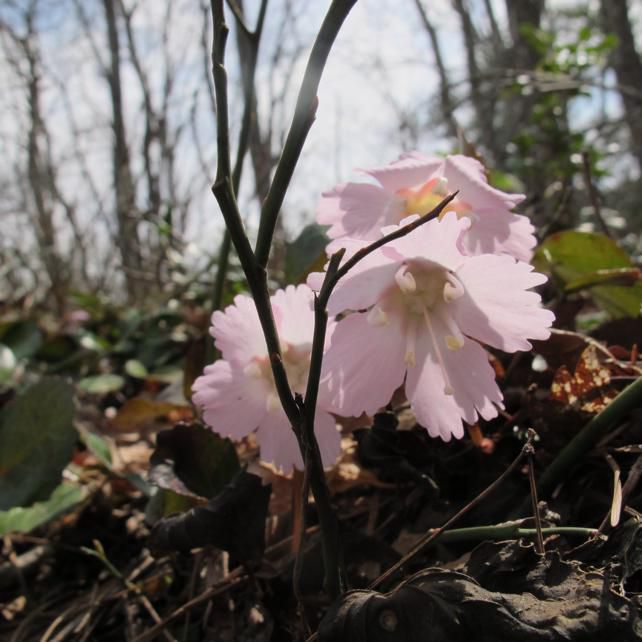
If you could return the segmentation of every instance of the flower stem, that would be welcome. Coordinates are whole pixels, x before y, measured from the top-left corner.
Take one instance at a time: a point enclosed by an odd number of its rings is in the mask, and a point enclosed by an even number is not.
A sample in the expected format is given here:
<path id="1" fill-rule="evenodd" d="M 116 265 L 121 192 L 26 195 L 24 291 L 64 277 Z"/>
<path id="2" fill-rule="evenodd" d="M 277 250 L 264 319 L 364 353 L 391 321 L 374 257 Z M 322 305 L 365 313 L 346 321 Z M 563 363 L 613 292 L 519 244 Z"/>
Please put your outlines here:
<path id="1" fill-rule="evenodd" d="M 532 443 L 530 434 L 520 453 L 500 476 L 478 495 L 461 509 L 453 516 L 440 528 L 432 530 L 422 537 L 402 559 L 391 567 L 373 582 L 368 588 L 372 590 L 380 586 L 388 579 L 406 565 L 410 559 L 414 557 L 428 546 L 453 524 L 497 489 L 503 482 L 517 467 L 532 449 Z"/>
<path id="2" fill-rule="evenodd" d="M 470 527 L 458 529 L 453 529 L 439 532 L 438 537 L 431 542 L 433 543 L 437 540 L 441 543 L 451 543 L 465 541 L 502 540 L 506 539 L 531 538 L 538 536 L 538 528 L 521 528 L 521 520 L 505 524 Z M 599 531 L 593 528 L 579 527 L 545 527 L 540 530 L 542 536 L 559 535 L 588 538 L 596 535 Z"/>
<path id="3" fill-rule="evenodd" d="M 238 7 L 231 5 L 237 10 L 233 9 L 238 25 L 242 30 L 249 44 L 249 57 L 247 66 L 242 67 L 244 91 L 244 109 L 237 147 L 236 159 L 232 175 L 232 189 L 236 196 L 239 190 L 244 160 L 248 149 L 250 133 L 253 122 L 253 101 L 255 93 L 255 76 L 259 47 L 267 5 L 267 0 L 262 0 L 255 30 L 250 32 L 238 12 Z M 218 265 L 212 300 L 212 311 L 220 309 L 223 301 L 231 247 L 231 237 L 226 227 L 218 255 Z M 214 346 L 211 342 L 207 346 Z"/>
<path id="4" fill-rule="evenodd" d="M 212 188 L 224 218 L 231 242 L 236 250 L 255 304 L 265 338 L 276 388 L 282 405 L 299 443 L 309 475 L 310 486 L 316 502 L 322 538 L 327 592 L 333 600 L 344 590 L 344 583 L 341 577 L 338 526 L 331 504 L 318 445 L 314 432 L 314 411 L 316 404 L 316 391 L 310 415 L 295 398 L 289 384 L 283 362 L 268 290 L 266 268 L 275 225 L 281 205 L 306 137 L 314 119 L 316 104 L 316 92 L 328 54 L 340 27 L 356 0 L 333 0 L 311 53 L 291 126 L 261 217 L 256 254 L 251 248 L 236 201 L 241 166 L 238 162 L 232 175 L 230 159 L 227 84 L 227 76 L 224 64 L 225 47 L 228 33 L 224 15 L 223 0 L 211 0 L 214 29 L 214 40 L 212 50 L 213 75 L 216 94 L 218 163 L 215 182 Z M 247 146 L 247 139 L 242 136 L 239 141 L 239 152 Z M 265 1 L 260 15 L 264 16 Z"/>
<path id="5" fill-rule="evenodd" d="M 318 103 L 317 92 L 323 70 L 333 44 L 344 21 L 357 0 L 333 0 L 325 17 L 310 54 L 299 93 L 292 122 L 275 173 L 262 209 L 255 252 L 258 265 L 265 269 L 269 256 L 275 227 L 282 203 L 309 131 L 314 121 Z"/>

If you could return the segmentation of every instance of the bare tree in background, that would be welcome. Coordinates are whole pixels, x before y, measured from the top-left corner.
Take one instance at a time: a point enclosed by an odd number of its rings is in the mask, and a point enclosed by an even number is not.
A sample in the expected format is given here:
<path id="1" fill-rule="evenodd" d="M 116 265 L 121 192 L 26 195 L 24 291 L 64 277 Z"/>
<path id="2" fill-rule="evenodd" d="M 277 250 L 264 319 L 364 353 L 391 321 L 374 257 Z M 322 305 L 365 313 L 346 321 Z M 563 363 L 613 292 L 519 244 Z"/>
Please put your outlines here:
<path id="1" fill-rule="evenodd" d="M 41 86 L 43 72 L 37 33 L 35 26 L 39 5 L 38 1 L 32 1 L 21 15 L 23 34 L 18 33 L 16 28 L 1 20 L 0 25 L 5 53 L 15 75 L 20 81 L 25 94 L 27 109 L 27 125 L 24 143 L 26 151 L 25 167 L 17 168 L 22 203 L 16 203 L 18 209 L 26 212 L 33 226 L 39 250 L 39 256 L 49 280 L 49 291 L 59 313 L 65 308 L 72 267 L 71 261 L 63 258 L 55 221 L 55 210 L 61 206 L 66 210 L 72 229 L 77 230 L 73 207 L 64 201 L 57 186 L 56 171 L 52 161 L 49 135 L 42 109 Z M 86 267 L 83 261 L 80 268 L 83 273 Z M 77 250 L 83 252 L 82 241 Z"/>
<path id="2" fill-rule="evenodd" d="M 103 0 L 106 27 L 107 31 L 109 63 L 104 72 L 109 86 L 112 112 L 113 144 L 112 164 L 116 219 L 118 223 L 117 238 L 128 296 L 131 301 L 137 301 L 142 292 L 141 281 L 143 262 L 138 226 L 141 214 L 136 209 L 135 190 L 132 169 L 130 165 L 130 154 L 124 120 L 121 75 L 122 65 L 119 32 L 117 21 L 118 4 L 116 0 Z"/>
<path id="3" fill-rule="evenodd" d="M 631 22 L 629 18 L 627 0 L 601 0 L 601 13 L 603 28 L 605 32 L 617 35 L 618 42 L 612 53 L 611 64 L 616 74 L 623 105 L 626 122 L 631 134 L 631 152 L 637 160 L 640 172 L 642 175 L 642 59 L 640 54 L 636 49 Z"/>

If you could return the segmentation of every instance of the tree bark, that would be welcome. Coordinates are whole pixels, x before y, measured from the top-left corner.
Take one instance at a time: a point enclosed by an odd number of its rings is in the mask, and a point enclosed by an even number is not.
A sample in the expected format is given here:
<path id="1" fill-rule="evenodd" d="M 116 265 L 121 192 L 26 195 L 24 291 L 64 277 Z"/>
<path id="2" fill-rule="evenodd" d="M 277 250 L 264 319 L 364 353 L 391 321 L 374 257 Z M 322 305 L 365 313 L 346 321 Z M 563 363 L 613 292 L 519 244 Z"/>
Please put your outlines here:
<path id="1" fill-rule="evenodd" d="M 495 90 L 491 87 L 483 88 L 476 53 L 478 38 L 466 4 L 464 0 L 454 0 L 454 7 L 459 16 L 465 48 L 471 102 L 475 111 L 479 134 L 479 140 L 495 164 L 501 155 L 501 147 L 498 147 L 494 123 L 495 99 Z"/>
<path id="2" fill-rule="evenodd" d="M 421 23 L 429 38 L 431 47 L 440 81 L 440 104 L 443 120 L 446 125 L 448 134 L 455 138 L 459 135 L 457 122 L 454 115 L 454 103 L 450 91 L 450 85 L 447 71 L 443 60 L 436 30 L 430 21 L 426 10 L 421 1 L 422 0 L 415 0 L 415 4 L 420 18 Z"/>
<path id="3" fill-rule="evenodd" d="M 113 146 L 112 158 L 113 166 L 113 180 L 116 198 L 117 240 L 123 268 L 128 299 L 135 302 L 139 297 L 141 281 L 142 260 L 138 225 L 139 219 L 135 203 L 135 188 L 132 174 L 123 113 L 122 88 L 120 71 L 121 67 L 120 45 L 116 13 L 116 0 L 103 0 L 106 21 L 109 52 L 109 65 L 107 69 L 107 79 L 110 91 L 112 111 Z"/>
<path id="4" fill-rule="evenodd" d="M 636 158 L 642 175 L 642 59 L 636 48 L 626 0 L 601 0 L 601 15 L 604 32 L 616 34 L 618 42 L 611 55 L 611 63 L 616 75 L 624 108 L 624 114 L 626 122 L 631 134 L 631 152 Z"/>

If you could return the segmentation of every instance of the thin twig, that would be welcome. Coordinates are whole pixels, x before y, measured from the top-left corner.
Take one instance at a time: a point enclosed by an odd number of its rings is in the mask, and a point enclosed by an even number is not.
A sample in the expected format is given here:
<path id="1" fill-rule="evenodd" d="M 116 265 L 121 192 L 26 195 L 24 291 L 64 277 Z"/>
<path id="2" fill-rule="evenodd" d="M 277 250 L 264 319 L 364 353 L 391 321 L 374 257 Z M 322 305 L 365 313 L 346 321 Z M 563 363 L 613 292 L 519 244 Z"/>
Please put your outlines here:
<path id="1" fill-rule="evenodd" d="M 299 518 L 295 525 L 297 530 L 293 535 L 293 541 L 295 542 L 296 550 L 295 562 L 293 572 L 293 591 L 297 602 L 300 617 L 305 636 L 309 635 L 310 627 L 306 619 L 301 590 L 301 582 L 305 549 L 305 518 L 308 502 L 308 498 L 310 490 L 310 468 L 306 465 L 304 468 L 300 495 L 294 500 L 298 503 Z"/>
<path id="2" fill-rule="evenodd" d="M 162 621 L 158 613 L 149 600 L 139 587 L 123 575 L 113 564 L 106 555 L 100 541 L 94 540 L 94 549 L 86 547 L 80 547 L 80 551 L 85 554 L 96 558 L 101 561 L 110 573 L 123 584 L 127 591 L 135 597 L 147 612 L 157 626 L 161 625 Z M 167 631 L 162 627 L 158 630 L 168 642 L 177 642 L 175 638 Z"/>
<path id="3" fill-rule="evenodd" d="M 228 4 L 234 13 L 237 20 L 248 40 L 250 54 L 247 66 L 242 66 L 244 93 L 244 109 L 237 147 L 235 164 L 232 173 L 232 190 L 235 195 L 239 193 L 240 184 L 245 156 L 247 152 L 253 120 L 253 106 L 255 91 L 255 77 L 260 43 L 268 0 L 262 0 L 256 26 L 254 31 L 249 31 L 243 20 L 238 5 L 232 0 L 228 0 Z M 229 264 L 229 259 L 232 245 L 230 233 L 226 226 L 218 255 L 218 263 L 212 299 L 212 311 L 217 310 L 221 308 L 225 290 L 225 285 Z M 208 362 L 212 360 L 214 347 L 212 342 L 208 342 Z"/>
<path id="4" fill-rule="evenodd" d="M 483 491 L 461 509 L 440 528 L 434 530 L 422 537 L 402 559 L 385 572 L 371 584 L 368 588 L 372 590 L 378 587 L 407 564 L 413 558 L 419 553 L 443 532 L 496 490 L 503 482 L 517 467 L 532 448 L 532 442 L 530 434 L 520 453 L 504 472 L 492 483 Z"/>
<path id="5" fill-rule="evenodd" d="M 543 556 L 545 552 L 541 521 L 534 470 L 534 449 L 532 445 L 536 437 L 535 431 L 530 427 L 528 431 L 531 445 L 527 452 L 528 470 L 530 490 L 534 518 L 536 529 L 535 528 L 536 535 L 535 540 L 537 552 Z"/>
<path id="6" fill-rule="evenodd" d="M 523 528 L 519 526 L 523 520 L 497 525 L 470 527 L 458 529 L 453 529 L 441 532 L 438 539 L 439 543 L 450 543 L 466 541 L 503 540 L 537 537 L 538 532 L 537 528 Z M 540 533 L 544 536 L 556 535 L 589 538 L 598 534 L 598 530 L 594 528 L 578 527 L 556 527 L 542 527 Z"/>
<path id="7" fill-rule="evenodd" d="M 303 435 L 303 409 L 293 395 L 283 363 L 280 345 L 272 310 L 267 284 L 266 264 L 258 261 L 249 243 L 237 205 L 233 182 L 230 175 L 229 126 L 228 118 L 227 77 L 224 65 L 225 47 L 228 31 L 224 17 L 223 0 L 211 0 L 214 29 L 214 40 L 212 50 L 213 75 L 216 93 L 218 162 L 216 179 L 212 189 L 224 217 L 226 225 L 244 271 L 257 311 L 265 339 L 276 389 L 283 408 L 295 434 L 305 462 L 310 468 L 310 484 L 316 503 L 324 545 L 324 560 L 326 571 L 326 585 L 329 595 L 333 598 L 339 595 L 342 589 L 341 577 L 334 570 L 339 566 L 335 558 L 328 558 L 325 554 L 333 548 L 327 544 L 328 536 L 333 542 L 338 531 L 330 502 L 317 442 L 313 430 L 306 439 Z M 333 29 L 337 30 L 354 1 L 335 0 L 328 13 L 310 58 L 321 67 L 306 75 L 300 96 L 305 96 L 310 90 L 310 77 L 318 78 L 311 88 L 315 92 L 322 68 L 336 33 L 330 37 Z M 302 140 L 285 145 L 281 166 L 281 173 L 288 173 L 287 182 L 281 177 L 280 188 L 286 188 L 298 156 L 298 152 L 292 157 L 292 150 L 303 145 Z M 273 227 L 269 234 L 268 247 L 272 237 Z M 284 162 L 286 155 L 290 161 Z M 278 194 L 278 188 L 272 192 Z"/>
<path id="8" fill-rule="evenodd" d="M 249 580 L 248 576 L 243 574 L 243 567 L 238 567 L 228 575 L 224 581 L 216 584 L 211 587 L 198 596 L 187 602 L 163 619 L 157 624 L 136 638 L 133 642 L 148 642 L 153 639 L 170 623 L 186 614 L 194 608 L 235 587 Z"/>
<path id="9" fill-rule="evenodd" d="M 227 4 L 234 15 L 236 20 L 236 24 L 247 37 L 251 37 L 253 34 L 247 25 L 244 18 L 243 12 L 235 0 L 226 0 Z"/>
<path id="10" fill-rule="evenodd" d="M 604 234 L 610 238 L 612 238 L 611 232 L 607 225 L 602 213 L 597 191 L 593 182 L 590 159 L 589 153 L 584 150 L 582 154 L 583 172 L 585 185 L 589 196 L 589 199 L 593 208 L 593 212 Z"/>
<path id="11" fill-rule="evenodd" d="M 256 245 L 256 257 L 258 265 L 264 269 L 267 265 L 275 227 L 284 197 L 309 131 L 314 121 L 318 102 L 317 91 L 324 68 L 333 43 L 345 19 L 357 0 L 333 0 L 325 17 L 310 54 L 299 93 L 292 122 L 267 196 L 262 209 Z"/>
<path id="12" fill-rule="evenodd" d="M 225 48 L 228 31 L 224 16 L 223 0 L 211 0 L 214 29 L 214 35 L 212 51 L 213 74 L 216 93 L 217 117 L 217 140 L 218 162 L 216 179 L 212 190 L 218 202 L 233 244 L 238 255 L 257 309 L 269 354 L 277 392 L 285 413 L 295 429 L 300 423 L 299 410 L 295 402 L 282 361 L 280 346 L 267 288 L 267 276 L 265 270 L 258 265 L 244 228 L 236 200 L 231 178 L 227 89 L 227 74 L 224 66 Z"/>

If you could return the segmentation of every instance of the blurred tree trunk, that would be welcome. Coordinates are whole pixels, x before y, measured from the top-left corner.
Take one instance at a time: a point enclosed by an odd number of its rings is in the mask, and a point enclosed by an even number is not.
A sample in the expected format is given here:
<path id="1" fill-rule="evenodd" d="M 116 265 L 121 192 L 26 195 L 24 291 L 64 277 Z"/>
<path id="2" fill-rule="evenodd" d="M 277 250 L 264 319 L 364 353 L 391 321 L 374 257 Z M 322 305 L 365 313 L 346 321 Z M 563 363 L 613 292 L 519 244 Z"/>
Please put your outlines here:
<path id="1" fill-rule="evenodd" d="M 141 284 L 142 268 L 141 246 L 138 228 L 139 218 L 135 202 L 135 187 L 131 168 L 124 121 L 122 95 L 120 42 L 116 14 L 117 0 L 103 0 L 106 21 L 109 52 L 109 64 L 106 71 L 110 92 L 112 111 L 113 149 L 112 155 L 117 227 L 117 242 L 121 257 L 128 299 L 136 302 L 142 292 Z"/>
<path id="2" fill-rule="evenodd" d="M 606 33 L 612 33 L 617 36 L 618 42 L 612 53 L 611 64 L 616 74 L 624 109 L 624 116 L 631 134 L 631 152 L 636 158 L 642 174 L 642 58 L 636 50 L 632 27 L 628 13 L 627 0 L 601 0 L 601 15 L 603 28 Z"/>
<path id="3" fill-rule="evenodd" d="M 27 145 L 28 165 L 28 182 L 35 207 L 37 225 L 36 234 L 42 259 L 51 284 L 51 292 L 58 312 L 62 313 L 65 307 L 68 281 L 68 271 L 59 251 L 53 217 L 53 210 L 47 190 L 48 176 L 45 157 L 42 147 L 42 140 L 44 133 L 44 123 L 42 118 L 40 102 L 40 75 L 35 53 L 29 45 L 29 38 L 34 34 L 31 30 L 24 42 L 24 49 L 28 63 L 28 88 L 29 124 Z"/>
<path id="4" fill-rule="evenodd" d="M 570 153 L 568 148 L 570 133 L 567 110 L 568 97 L 562 92 L 555 94 L 556 101 L 551 101 L 552 95 L 540 92 L 537 80 L 537 69 L 542 60 L 542 54 L 526 35 L 540 29 L 545 9 L 545 0 L 506 0 L 506 7 L 512 44 L 506 50 L 506 67 L 513 70 L 516 78 L 520 75 L 528 77 L 531 91 L 516 95 L 508 101 L 504 120 L 506 131 L 510 132 L 511 138 L 529 129 L 533 140 L 530 149 L 523 152 L 531 163 L 525 164 L 522 176 L 531 207 L 531 217 L 536 227 L 549 226 L 556 217 L 557 225 L 571 228 L 575 223 L 576 209 L 573 204 L 573 196 L 570 182 Z M 561 201 L 566 205 L 558 211 Z M 552 197 L 559 191 L 557 198 Z"/>
<path id="5" fill-rule="evenodd" d="M 34 229 L 40 259 L 49 280 L 49 292 L 58 313 L 64 312 L 70 279 L 71 256 L 67 262 L 61 253 L 55 222 L 56 203 L 62 200 L 57 188 L 55 172 L 51 156 L 49 136 L 43 116 L 41 87 L 42 65 L 35 23 L 38 3 L 33 1 L 21 16 L 24 21 L 24 35 L 20 35 L 14 26 L 0 21 L 0 29 L 8 38 L 10 44 L 5 49 L 7 60 L 24 86 L 27 106 L 27 125 L 25 142 L 26 156 L 26 169 L 20 169 L 19 183 L 23 185 L 22 201 L 18 207 L 27 213 Z M 75 223 L 72 210 L 70 222 Z"/>
<path id="6" fill-rule="evenodd" d="M 494 115 L 496 106 L 496 91 L 493 83 L 488 83 L 486 87 L 482 87 L 482 79 L 477 58 L 477 52 L 479 48 L 479 40 L 465 0 L 453 0 L 454 7 L 459 17 L 465 49 L 471 103 L 474 109 L 480 141 L 486 153 L 490 156 L 490 160 L 496 164 L 502 155 L 502 145 L 495 133 Z"/>
<path id="7" fill-rule="evenodd" d="M 510 32 L 512 41 L 512 46 L 510 52 L 510 61 L 512 67 L 522 70 L 531 70 L 535 68 L 540 58 L 540 54 L 522 34 L 523 26 L 532 27 L 536 29 L 540 27 L 542 17 L 545 7 L 545 0 L 506 0 L 506 7 Z"/>
<path id="8" fill-rule="evenodd" d="M 172 248 L 179 249 L 182 232 L 174 220 L 180 221 L 180 204 L 176 195 L 175 158 L 175 148 L 179 133 L 170 129 L 169 103 L 175 83 L 175 68 L 170 58 L 169 35 L 174 7 L 174 0 L 165 0 L 162 33 L 162 53 L 155 57 L 154 66 L 164 68 L 161 96 L 155 102 L 152 84 L 140 54 L 132 23 L 133 15 L 139 5 L 135 4 L 128 10 L 123 0 L 117 0 L 119 13 L 122 15 L 130 60 L 139 82 L 142 95 L 142 110 L 144 114 L 144 133 L 140 151 L 143 161 L 147 189 L 144 218 L 151 223 L 151 237 L 146 244 L 148 270 L 155 275 L 157 286 L 161 289 L 165 286 L 168 275 L 168 250 Z"/>
<path id="9" fill-rule="evenodd" d="M 454 103 L 450 91 L 450 83 L 442 55 L 437 32 L 430 20 L 427 11 L 420 0 L 414 0 L 420 19 L 421 24 L 428 35 L 439 77 L 440 83 L 440 88 L 439 92 L 442 117 L 447 129 L 447 133 L 455 139 L 459 134 L 458 125 L 454 115 Z"/>

